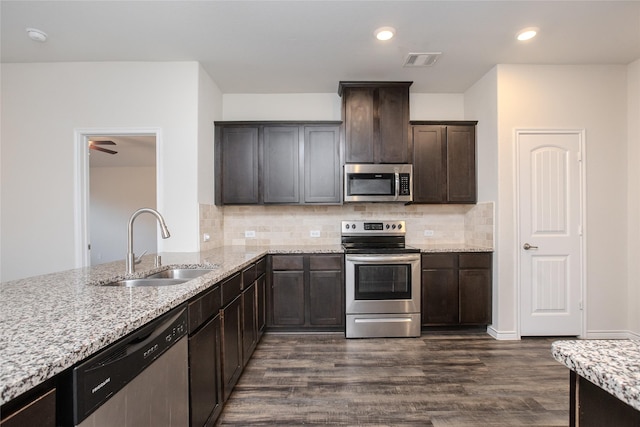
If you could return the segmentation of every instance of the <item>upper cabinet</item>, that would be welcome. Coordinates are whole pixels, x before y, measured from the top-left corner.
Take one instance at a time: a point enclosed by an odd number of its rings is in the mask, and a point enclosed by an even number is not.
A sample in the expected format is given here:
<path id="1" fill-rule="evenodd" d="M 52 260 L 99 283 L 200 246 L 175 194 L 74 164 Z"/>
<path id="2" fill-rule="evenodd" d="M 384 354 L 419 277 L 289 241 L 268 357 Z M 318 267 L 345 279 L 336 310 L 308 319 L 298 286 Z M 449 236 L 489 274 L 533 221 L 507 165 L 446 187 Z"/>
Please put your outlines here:
<path id="1" fill-rule="evenodd" d="M 477 184 L 476 173 L 476 146 L 475 131 L 476 121 L 466 121 L 464 122 L 412 122 L 412 158 L 414 178 L 414 203 L 476 203 Z"/>
<path id="2" fill-rule="evenodd" d="M 340 151 L 340 122 L 216 122 L 215 135 L 216 178 L 215 182 L 216 204 L 341 204 L 341 190 L 342 173 Z"/>
<path id="3" fill-rule="evenodd" d="M 345 140 L 345 163 L 409 163 L 409 88 L 412 82 L 340 82 L 338 92 L 342 99 L 342 112 L 344 124 Z"/>

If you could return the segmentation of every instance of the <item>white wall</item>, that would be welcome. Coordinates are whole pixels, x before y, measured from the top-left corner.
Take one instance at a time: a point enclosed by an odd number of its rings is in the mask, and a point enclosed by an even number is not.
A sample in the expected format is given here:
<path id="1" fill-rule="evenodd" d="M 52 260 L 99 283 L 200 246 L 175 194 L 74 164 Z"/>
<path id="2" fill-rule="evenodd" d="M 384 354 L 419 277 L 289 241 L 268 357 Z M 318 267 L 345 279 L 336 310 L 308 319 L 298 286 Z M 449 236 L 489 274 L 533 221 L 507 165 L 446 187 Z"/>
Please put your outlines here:
<path id="1" fill-rule="evenodd" d="M 127 250 L 127 229 L 129 218 L 134 211 L 141 207 L 156 208 L 156 167 L 91 167 L 90 176 L 90 188 L 91 200 L 90 205 L 91 219 L 90 223 L 91 265 L 99 264 L 123 259 Z M 156 218 L 150 215 L 142 215 L 135 220 L 134 253 L 139 257 L 145 250 L 150 254 L 156 253 L 157 247 L 157 223 Z"/>
<path id="2" fill-rule="evenodd" d="M 165 216 L 172 238 L 158 242 L 160 251 L 193 251 L 198 249 L 197 161 L 199 65 L 195 62 L 163 63 L 60 63 L 2 64 L 1 85 L 1 120 L 2 178 L 0 183 L 2 200 L 1 229 L 2 281 L 74 268 L 76 264 L 74 248 L 74 159 L 74 129 L 144 127 L 161 129 L 157 144 L 160 154 L 158 185 L 164 190 L 158 195 L 158 209 Z"/>
<path id="3" fill-rule="evenodd" d="M 223 101 L 224 108 L 222 121 L 235 121 L 254 120 L 258 121 L 277 120 L 309 120 L 328 121 L 341 120 L 341 99 L 338 95 L 336 85 L 336 93 L 278 94 L 223 94 Z"/>
<path id="4" fill-rule="evenodd" d="M 627 260 L 628 264 L 628 288 L 629 296 L 628 301 L 629 329 L 636 337 L 640 337 L 640 166 L 640 59 L 628 66 L 628 97 L 627 101 L 628 149 L 628 217 L 627 222 L 629 251 Z"/>
<path id="5" fill-rule="evenodd" d="M 587 235 L 587 333 L 589 337 L 612 336 L 627 329 L 627 188 L 626 97 L 627 89 L 626 66 L 550 66 L 498 65 L 498 176 L 497 235 L 496 248 L 499 259 L 498 286 L 501 313 L 497 327 L 498 331 L 508 333 L 517 329 L 515 303 L 512 309 L 502 305 L 515 300 L 515 265 L 519 246 L 515 239 L 514 196 L 514 130 L 520 128 L 586 129 L 586 177 L 587 199 L 586 207 L 587 223 L 585 228 Z"/>

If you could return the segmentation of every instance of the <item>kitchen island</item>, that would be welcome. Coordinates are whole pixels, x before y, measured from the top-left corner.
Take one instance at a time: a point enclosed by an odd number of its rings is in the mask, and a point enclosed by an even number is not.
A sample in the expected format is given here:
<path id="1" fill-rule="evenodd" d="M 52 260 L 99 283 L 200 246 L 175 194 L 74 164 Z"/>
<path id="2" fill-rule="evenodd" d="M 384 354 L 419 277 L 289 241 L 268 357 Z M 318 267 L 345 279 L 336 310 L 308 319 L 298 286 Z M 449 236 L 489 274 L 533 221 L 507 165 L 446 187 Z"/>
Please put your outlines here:
<path id="1" fill-rule="evenodd" d="M 620 427 L 640 425 L 640 341 L 632 340 L 572 340 L 570 341 L 558 341 L 552 344 L 552 356 L 571 370 L 570 387 L 571 398 L 570 419 L 570 426 L 597 426 L 608 425 Z"/>
<path id="2" fill-rule="evenodd" d="M 40 385 L 175 307 L 186 302 L 268 254 L 319 254 L 344 253 L 341 245 L 313 246 L 288 246 L 279 247 L 257 247 L 229 246 L 198 253 L 162 253 L 163 267 L 154 267 L 152 255 L 145 256 L 133 275 L 126 275 L 124 260 L 97 266 L 77 269 L 0 283 L 0 297 L 3 307 L 0 317 L 0 326 L 3 331 L 0 337 L 0 401 L 2 405 Z M 200 277 L 178 285 L 159 287 L 116 287 L 102 285 L 127 278 L 140 278 L 168 268 L 189 268 L 210 267 L 212 271 Z M 423 252 L 491 252 L 489 249 L 463 245 L 430 245 L 418 248 Z"/>

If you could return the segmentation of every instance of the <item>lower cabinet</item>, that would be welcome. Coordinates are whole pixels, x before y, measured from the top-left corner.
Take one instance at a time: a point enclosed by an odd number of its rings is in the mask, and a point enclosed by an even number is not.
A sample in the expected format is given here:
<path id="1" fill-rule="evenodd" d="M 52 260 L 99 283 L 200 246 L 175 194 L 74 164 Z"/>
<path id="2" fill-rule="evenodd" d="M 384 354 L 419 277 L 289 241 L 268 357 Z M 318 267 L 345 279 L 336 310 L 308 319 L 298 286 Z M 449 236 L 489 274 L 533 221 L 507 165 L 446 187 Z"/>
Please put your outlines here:
<path id="1" fill-rule="evenodd" d="M 437 253 L 437 254 L 422 254 L 422 326 L 465 325 L 485 325 L 491 323 L 492 307 L 491 301 L 492 279 L 492 255 L 488 253 Z"/>
<path id="2" fill-rule="evenodd" d="M 0 427 L 23 427 L 27 426 L 50 427 L 56 426 L 56 389 L 52 388 L 41 394 L 35 396 L 29 401 L 25 403 L 13 413 L 9 415 L 2 414 L 2 419 L 0 422 Z"/>
<path id="3" fill-rule="evenodd" d="M 303 255 L 273 255 L 269 257 L 269 278 L 268 285 L 269 307 L 268 328 L 272 330 L 293 331 L 337 331 L 344 330 L 344 255 L 305 254 Z"/>

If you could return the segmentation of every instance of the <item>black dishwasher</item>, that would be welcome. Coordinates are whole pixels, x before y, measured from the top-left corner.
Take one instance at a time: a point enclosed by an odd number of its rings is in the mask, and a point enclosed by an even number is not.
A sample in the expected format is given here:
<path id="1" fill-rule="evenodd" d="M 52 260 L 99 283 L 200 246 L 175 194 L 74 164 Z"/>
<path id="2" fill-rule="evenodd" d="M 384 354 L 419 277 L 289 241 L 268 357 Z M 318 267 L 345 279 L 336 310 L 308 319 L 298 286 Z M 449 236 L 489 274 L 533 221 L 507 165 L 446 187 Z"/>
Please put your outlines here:
<path id="1" fill-rule="evenodd" d="M 187 313 L 184 305 L 163 315 L 121 340 L 79 364 L 72 372 L 73 406 L 73 425 L 128 426 L 150 425 L 159 426 L 187 426 L 189 417 L 188 390 L 188 352 L 187 339 L 182 339 L 187 333 Z"/>

